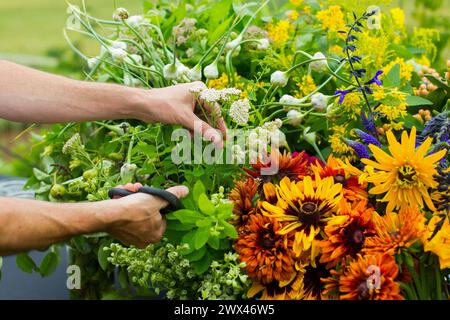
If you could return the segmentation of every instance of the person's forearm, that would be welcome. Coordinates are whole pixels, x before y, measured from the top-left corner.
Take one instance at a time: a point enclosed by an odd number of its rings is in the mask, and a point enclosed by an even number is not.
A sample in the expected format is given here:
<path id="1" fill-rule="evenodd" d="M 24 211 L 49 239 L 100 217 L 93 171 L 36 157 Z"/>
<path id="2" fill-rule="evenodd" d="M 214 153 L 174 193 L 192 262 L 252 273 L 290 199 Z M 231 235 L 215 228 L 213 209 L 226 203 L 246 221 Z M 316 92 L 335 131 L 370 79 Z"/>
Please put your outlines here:
<path id="1" fill-rule="evenodd" d="M 145 120 L 150 121 L 159 121 L 158 114 L 165 106 L 165 102 L 156 90 L 146 90 L 111 84 L 79 81 L 39 71 L 8 62 L 0 60 L 0 118 L 4 118 L 12 121 L 30 123 L 51 123 L 76 122 L 98 120 L 129 119 L 138 119 L 145 112 Z"/>
<path id="2" fill-rule="evenodd" d="M 0 198 L 0 256 L 13 254 L 34 249 L 43 249 L 52 244 L 64 241 L 74 236 L 102 231 L 106 231 L 113 222 L 110 218 L 116 215 L 116 209 L 119 202 L 106 201 L 91 203 L 84 203 L 64 204 L 44 202 L 42 201 L 7 198 Z"/>

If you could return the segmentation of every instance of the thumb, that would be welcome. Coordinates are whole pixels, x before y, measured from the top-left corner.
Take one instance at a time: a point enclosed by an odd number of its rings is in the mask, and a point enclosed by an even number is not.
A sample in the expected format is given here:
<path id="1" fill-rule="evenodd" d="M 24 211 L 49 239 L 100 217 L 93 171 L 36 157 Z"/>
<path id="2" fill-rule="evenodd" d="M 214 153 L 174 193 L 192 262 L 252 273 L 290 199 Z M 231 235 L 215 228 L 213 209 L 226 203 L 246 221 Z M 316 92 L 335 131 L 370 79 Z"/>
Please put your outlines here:
<path id="1" fill-rule="evenodd" d="M 180 185 L 181 186 L 175 186 L 167 189 L 165 190 L 173 194 L 179 198 L 183 198 L 187 196 L 189 194 L 189 190 L 188 187 Z"/>
<path id="2" fill-rule="evenodd" d="M 180 185 L 182 186 L 176 186 L 166 189 L 166 191 L 171 193 L 177 197 L 179 198 L 183 198 L 187 196 L 189 194 L 189 190 L 188 187 L 184 186 Z M 168 202 L 164 200 L 159 198 L 160 202 L 160 209 L 162 209 L 168 206 L 169 204 Z"/>

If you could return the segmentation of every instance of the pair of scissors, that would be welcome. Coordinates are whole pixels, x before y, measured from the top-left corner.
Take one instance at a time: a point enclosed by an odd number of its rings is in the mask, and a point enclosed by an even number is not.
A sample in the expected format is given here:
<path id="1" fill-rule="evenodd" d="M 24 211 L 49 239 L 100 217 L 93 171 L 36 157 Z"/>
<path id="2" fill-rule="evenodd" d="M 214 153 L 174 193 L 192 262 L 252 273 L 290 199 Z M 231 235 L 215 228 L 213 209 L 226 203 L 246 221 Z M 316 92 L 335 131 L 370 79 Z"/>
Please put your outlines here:
<path id="1" fill-rule="evenodd" d="M 184 208 L 184 206 L 178 197 L 171 193 L 165 190 L 157 188 L 144 186 L 139 188 L 137 192 L 133 192 L 125 189 L 119 188 L 113 188 L 108 191 L 108 196 L 112 199 L 116 197 L 123 197 L 138 193 L 145 193 L 151 195 L 156 196 L 168 202 L 169 204 L 167 207 L 161 210 L 161 214 L 166 214 L 172 211 L 176 211 Z"/>

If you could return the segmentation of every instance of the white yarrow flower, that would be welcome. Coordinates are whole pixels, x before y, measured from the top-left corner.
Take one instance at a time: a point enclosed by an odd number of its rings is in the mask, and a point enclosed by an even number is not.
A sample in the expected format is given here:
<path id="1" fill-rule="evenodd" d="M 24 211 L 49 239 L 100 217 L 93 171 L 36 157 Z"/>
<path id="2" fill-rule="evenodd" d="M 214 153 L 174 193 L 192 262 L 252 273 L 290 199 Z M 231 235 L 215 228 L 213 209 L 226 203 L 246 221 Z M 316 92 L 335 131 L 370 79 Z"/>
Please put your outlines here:
<path id="1" fill-rule="evenodd" d="M 238 100 L 233 102 L 229 110 L 229 114 L 233 121 L 234 121 L 239 125 L 244 125 L 248 123 L 249 118 L 249 114 L 250 104 L 248 99 L 241 99 L 243 100 Z"/>

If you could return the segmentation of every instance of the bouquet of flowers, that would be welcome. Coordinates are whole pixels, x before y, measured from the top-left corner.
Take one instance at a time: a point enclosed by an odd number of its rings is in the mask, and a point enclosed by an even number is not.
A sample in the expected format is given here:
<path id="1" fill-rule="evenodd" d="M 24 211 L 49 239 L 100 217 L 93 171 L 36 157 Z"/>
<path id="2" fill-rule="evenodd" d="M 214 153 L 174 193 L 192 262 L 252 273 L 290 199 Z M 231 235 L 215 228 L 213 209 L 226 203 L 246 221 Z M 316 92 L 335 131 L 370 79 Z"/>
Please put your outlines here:
<path id="1" fill-rule="evenodd" d="M 181 148 L 171 126 L 149 125 L 137 121 L 121 122 L 110 121 L 56 126 L 39 136 L 42 165 L 27 184 L 35 188 L 38 198 L 54 201 L 106 200 L 108 189 L 118 184 L 136 182 L 157 187 L 185 184 L 192 190 L 184 201 L 185 209 L 167 214 L 168 226 L 164 241 L 141 249 L 125 246 L 102 234 L 77 237 L 69 243 L 73 262 L 85 268 L 83 290 L 73 291 L 78 298 L 114 298 L 130 296 L 163 296 L 173 299 L 448 299 L 450 286 L 449 162 L 450 124 L 448 105 L 450 69 L 436 71 L 431 67 L 438 55 L 436 30 L 423 28 L 407 29 L 402 9 L 379 0 L 380 7 L 345 1 L 292 0 L 283 4 L 276 1 L 237 3 L 230 1 L 145 1 L 144 14 L 132 16 L 125 8 L 116 8 L 110 21 L 90 16 L 84 7 L 69 6 L 75 27 L 69 27 L 65 33 L 70 45 L 86 62 L 88 79 L 151 88 L 204 80 L 208 88 L 193 86 L 191 91 L 201 106 L 220 104 L 229 132 L 223 149 L 206 152 L 205 141 L 199 141 L 203 161 L 195 161 L 199 150 L 190 147 L 182 158 L 173 157 Z M 70 42 L 69 31 L 92 37 L 101 47 L 99 55 L 89 58 Z M 120 290 L 114 287 L 114 269 L 119 269 Z M 188 139 L 181 144 L 191 147 Z"/>

